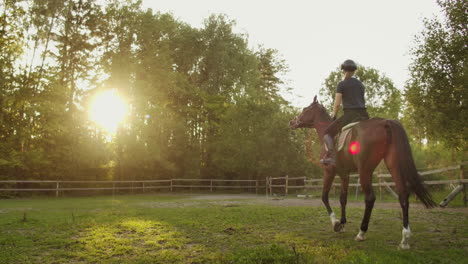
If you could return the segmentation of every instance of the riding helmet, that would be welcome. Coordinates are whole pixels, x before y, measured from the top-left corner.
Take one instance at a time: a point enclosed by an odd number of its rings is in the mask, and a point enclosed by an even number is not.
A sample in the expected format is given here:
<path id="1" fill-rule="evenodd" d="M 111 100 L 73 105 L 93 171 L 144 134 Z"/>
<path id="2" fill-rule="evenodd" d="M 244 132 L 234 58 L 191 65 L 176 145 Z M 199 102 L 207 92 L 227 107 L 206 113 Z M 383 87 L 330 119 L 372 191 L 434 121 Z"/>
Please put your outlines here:
<path id="1" fill-rule="evenodd" d="M 349 59 L 345 61 L 341 64 L 341 70 L 348 71 L 355 71 L 357 69 L 357 65 L 353 60 L 349 60 Z"/>

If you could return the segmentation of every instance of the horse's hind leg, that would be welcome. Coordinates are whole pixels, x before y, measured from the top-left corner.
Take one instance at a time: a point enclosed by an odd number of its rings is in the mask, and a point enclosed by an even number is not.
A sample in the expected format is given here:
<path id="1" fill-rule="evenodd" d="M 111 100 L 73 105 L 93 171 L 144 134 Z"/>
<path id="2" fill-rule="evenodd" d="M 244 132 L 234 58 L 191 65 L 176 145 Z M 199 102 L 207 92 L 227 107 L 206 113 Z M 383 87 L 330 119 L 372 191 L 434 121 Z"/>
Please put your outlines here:
<path id="1" fill-rule="evenodd" d="M 403 225 L 402 236 L 402 240 L 399 246 L 399 248 L 404 249 L 408 249 L 410 248 L 409 243 L 409 239 L 411 235 L 411 231 L 409 227 L 409 193 L 407 192 L 403 192 L 399 191 L 399 201 L 402 208 L 403 216 Z"/>
<path id="2" fill-rule="evenodd" d="M 372 186 L 372 174 L 373 170 L 360 170 L 359 175 L 362 188 L 365 195 L 365 211 L 363 219 L 361 223 L 360 231 L 359 232 L 355 239 L 357 241 L 361 241 L 365 240 L 365 236 L 364 236 L 368 229 L 368 226 L 373 208 L 376 198 Z"/>
<path id="3" fill-rule="evenodd" d="M 399 246 L 400 249 L 410 249 L 409 243 L 409 239 L 411 235 L 411 231 L 409 225 L 409 192 L 408 187 L 404 183 L 404 179 L 401 178 L 396 160 L 394 155 L 396 155 L 392 148 L 390 149 L 384 159 L 388 169 L 392 176 L 393 180 L 395 183 L 398 194 L 400 206 L 402 207 L 403 221 L 402 240 Z"/>
<path id="4" fill-rule="evenodd" d="M 341 219 L 339 225 L 338 223 L 334 224 L 334 231 L 337 232 L 344 232 L 344 226 L 347 222 L 346 217 L 346 210 L 347 200 L 349 181 L 349 175 L 343 175 L 341 178 L 341 191 L 340 195 L 341 213 Z"/>

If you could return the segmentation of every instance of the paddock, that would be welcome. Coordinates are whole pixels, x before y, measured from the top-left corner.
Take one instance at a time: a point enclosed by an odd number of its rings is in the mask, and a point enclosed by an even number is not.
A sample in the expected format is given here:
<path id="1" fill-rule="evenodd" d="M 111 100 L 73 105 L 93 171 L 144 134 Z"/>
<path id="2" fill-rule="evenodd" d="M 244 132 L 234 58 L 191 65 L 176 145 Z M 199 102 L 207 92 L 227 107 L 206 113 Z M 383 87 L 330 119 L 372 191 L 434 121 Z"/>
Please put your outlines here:
<path id="1" fill-rule="evenodd" d="M 397 249 L 400 237 L 400 209 L 398 203 L 377 201 L 375 211 L 371 219 L 367 242 L 354 242 L 354 235 L 358 229 L 363 209 L 363 202 L 353 200 L 349 204 L 349 222 L 344 233 L 334 233 L 323 205 L 318 199 L 308 199 L 289 197 L 267 197 L 263 194 L 256 195 L 252 193 L 228 194 L 199 193 L 195 194 L 165 193 L 148 193 L 146 194 L 82 197 L 62 197 L 10 199 L 0 201 L 0 263 L 409 263 L 463 263 L 468 247 L 468 210 L 461 205 L 452 205 L 446 208 L 424 209 L 420 204 L 412 203 L 410 211 L 413 233 L 411 251 L 401 251 Z M 332 199 L 332 206 L 337 207 L 339 202 Z"/>

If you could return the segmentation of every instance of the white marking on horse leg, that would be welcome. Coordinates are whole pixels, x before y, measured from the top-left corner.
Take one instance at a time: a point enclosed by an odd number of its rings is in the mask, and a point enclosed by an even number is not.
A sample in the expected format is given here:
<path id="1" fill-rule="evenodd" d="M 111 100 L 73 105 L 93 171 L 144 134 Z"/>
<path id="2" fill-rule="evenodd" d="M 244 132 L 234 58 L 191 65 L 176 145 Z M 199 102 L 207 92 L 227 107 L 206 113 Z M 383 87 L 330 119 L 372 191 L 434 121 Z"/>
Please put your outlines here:
<path id="1" fill-rule="evenodd" d="M 342 231 L 343 226 L 342 226 L 341 222 L 337 219 L 333 211 L 330 215 L 330 219 L 332 224 L 332 226 L 335 232 L 339 232 Z"/>
<path id="2" fill-rule="evenodd" d="M 335 225 L 336 222 L 340 222 L 339 221 L 336 217 L 334 212 L 333 211 L 330 215 L 330 218 L 332 225 Z"/>
<path id="3" fill-rule="evenodd" d="M 399 246 L 400 249 L 410 249 L 409 240 L 409 239 L 411 236 L 411 231 L 409 225 L 408 228 L 403 228 L 402 233 L 402 240 Z"/>
<path id="4" fill-rule="evenodd" d="M 364 241 L 365 239 L 365 233 L 367 232 L 360 230 L 358 234 L 355 239 L 357 241 Z"/>

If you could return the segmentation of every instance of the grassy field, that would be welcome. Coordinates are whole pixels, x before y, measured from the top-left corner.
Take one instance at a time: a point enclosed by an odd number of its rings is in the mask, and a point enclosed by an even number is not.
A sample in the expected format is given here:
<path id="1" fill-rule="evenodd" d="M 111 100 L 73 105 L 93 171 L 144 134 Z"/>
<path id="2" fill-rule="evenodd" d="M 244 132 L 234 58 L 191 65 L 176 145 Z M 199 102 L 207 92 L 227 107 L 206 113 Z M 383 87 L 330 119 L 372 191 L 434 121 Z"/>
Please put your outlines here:
<path id="1" fill-rule="evenodd" d="M 345 233 L 333 233 L 329 219 L 319 201 L 291 199 L 281 201 L 268 200 L 261 196 L 244 199 L 234 196 L 209 196 L 200 197 L 188 195 L 145 195 L 109 196 L 72 198 L 45 198 L 0 200 L 0 263 L 246 263 L 432 263 L 468 263 L 468 209 L 460 207 L 428 210 L 415 206 L 410 211 L 410 220 L 413 233 L 410 251 L 399 251 L 397 246 L 401 239 L 401 227 L 400 210 L 385 203 L 377 203 L 371 221 L 366 242 L 354 242 L 364 210 L 352 202 L 348 211 L 348 222 Z"/>

